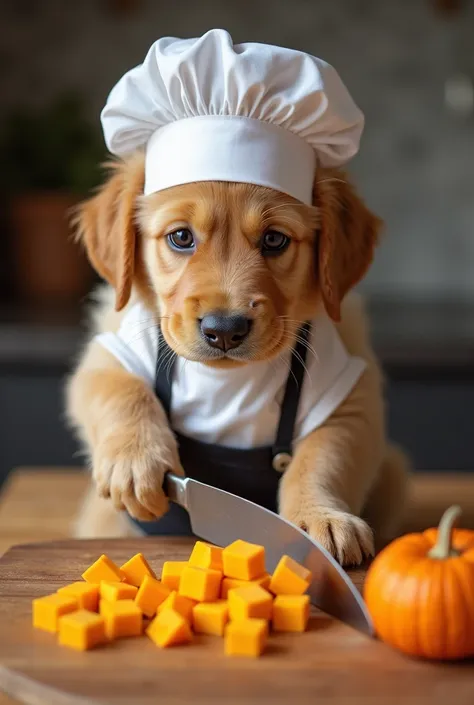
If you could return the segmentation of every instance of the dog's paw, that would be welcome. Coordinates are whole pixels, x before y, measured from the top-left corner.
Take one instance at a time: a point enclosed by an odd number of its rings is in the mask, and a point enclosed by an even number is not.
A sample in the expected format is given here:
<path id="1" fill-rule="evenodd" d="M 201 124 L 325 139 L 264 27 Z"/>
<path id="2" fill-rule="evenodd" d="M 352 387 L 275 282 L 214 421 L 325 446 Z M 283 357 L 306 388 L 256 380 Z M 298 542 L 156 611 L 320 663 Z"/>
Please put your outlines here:
<path id="1" fill-rule="evenodd" d="M 147 429 L 143 424 L 140 431 L 129 437 L 120 434 L 111 436 L 100 442 L 94 450 L 92 458 L 93 474 L 99 496 L 111 499 L 116 509 L 120 511 L 126 510 L 132 517 L 145 521 L 150 521 L 162 516 L 168 510 L 168 500 L 162 488 L 164 477 L 167 471 L 183 474 L 178 458 L 176 443 L 170 430 Z"/>
<path id="2" fill-rule="evenodd" d="M 359 565 L 374 554 L 374 543 L 373 534 L 370 528 L 364 520 L 349 513 L 331 508 L 318 507 L 313 509 L 306 516 L 298 512 L 291 516 L 284 516 L 290 521 L 306 531 L 332 555 L 344 566 L 355 566 Z"/>

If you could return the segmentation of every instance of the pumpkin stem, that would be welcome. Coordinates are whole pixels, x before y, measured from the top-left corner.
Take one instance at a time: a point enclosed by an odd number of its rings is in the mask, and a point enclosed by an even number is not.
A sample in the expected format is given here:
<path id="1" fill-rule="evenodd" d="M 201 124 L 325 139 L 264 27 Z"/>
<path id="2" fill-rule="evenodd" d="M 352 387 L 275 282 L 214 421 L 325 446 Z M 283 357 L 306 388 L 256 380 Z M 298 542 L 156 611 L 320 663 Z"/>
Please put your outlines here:
<path id="1" fill-rule="evenodd" d="M 442 560 L 451 557 L 459 556 L 460 552 L 456 550 L 452 547 L 452 534 L 455 522 L 461 513 L 461 509 L 457 504 L 448 508 L 444 513 L 439 524 L 437 540 L 435 544 L 428 554 L 428 558 Z"/>

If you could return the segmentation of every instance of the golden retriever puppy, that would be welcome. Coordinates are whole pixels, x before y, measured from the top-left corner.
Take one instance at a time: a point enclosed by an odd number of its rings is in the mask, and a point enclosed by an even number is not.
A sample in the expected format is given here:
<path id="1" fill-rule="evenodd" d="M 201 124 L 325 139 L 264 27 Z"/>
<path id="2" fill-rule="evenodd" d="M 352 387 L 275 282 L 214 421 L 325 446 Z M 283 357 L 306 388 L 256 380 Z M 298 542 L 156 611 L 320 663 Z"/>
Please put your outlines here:
<path id="1" fill-rule="evenodd" d="M 362 279 L 372 260 L 381 224 L 362 202 L 341 171 L 317 169 L 312 207 L 269 188 L 235 183 L 212 182 L 192 183 L 143 197 L 144 161 L 140 154 L 114 165 L 109 179 L 96 195 L 79 208 L 76 219 L 78 234 L 96 271 L 109 283 L 93 310 L 93 331 L 67 386 L 67 412 L 90 457 L 93 482 L 75 526 L 77 536 L 121 536 L 137 534 L 145 526 L 132 522 L 131 516 L 145 523 L 165 515 L 169 505 L 161 487 L 166 470 L 182 473 L 177 436 L 152 386 L 142 375 L 133 373 L 94 336 L 98 333 L 115 334 L 127 314 L 138 301 L 144 313 L 136 332 L 137 338 L 159 327 L 170 352 L 187 364 L 218 371 L 225 385 L 226 376 L 254 365 L 277 365 L 284 357 L 287 363 L 304 323 L 319 317 L 333 325 L 348 354 L 364 360 L 364 368 L 350 391 L 315 429 L 295 440 L 290 462 L 281 475 L 275 498 L 280 514 L 304 529 L 343 564 L 359 564 L 374 552 L 374 536 L 379 543 L 393 537 L 403 504 L 407 464 L 403 454 L 386 440 L 382 375 L 371 345 L 361 301 L 349 292 Z M 247 324 L 235 347 L 223 352 L 208 343 L 214 339 L 203 333 L 202 321 L 215 312 L 224 310 L 235 316 L 244 314 Z M 318 353 L 310 340 L 306 342 L 306 372 L 312 363 L 316 375 Z"/>

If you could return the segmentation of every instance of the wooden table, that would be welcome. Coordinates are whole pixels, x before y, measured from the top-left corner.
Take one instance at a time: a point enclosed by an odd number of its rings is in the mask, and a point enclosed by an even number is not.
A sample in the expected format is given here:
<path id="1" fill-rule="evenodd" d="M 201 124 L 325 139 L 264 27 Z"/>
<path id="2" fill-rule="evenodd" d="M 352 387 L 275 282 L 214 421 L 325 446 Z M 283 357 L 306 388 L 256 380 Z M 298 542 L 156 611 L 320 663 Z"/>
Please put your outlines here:
<path id="1" fill-rule="evenodd" d="M 62 539 L 70 536 L 71 524 L 88 480 L 86 474 L 73 469 L 53 470 L 36 470 L 22 469 L 13 474 L 7 483 L 0 498 L 0 554 L 14 544 Z M 474 475 L 420 475 L 413 478 L 410 501 L 404 531 L 421 529 L 436 524 L 443 510 L 451 503 L 460 503 L 464 510 L 463 525 L 474 528 Z M 387 690 L 387 694 L 376 698 L 373 703 L 397 703 Z M 14 701 L 0 694 L 0 705 L 13 705 Z M 463 692 L 457 702 L 468 702 L 465 697 L 470 697 L 463 682 Z M 455 678 L 446 686 L 454 698 L 456 682 Z M 416 668 L 411 668 L 411 677 L 416 678 Z M 474 677 L 473 673 L 472 699 L 474 703 Z M 386 676 L 394 679 L 389 667 Z M 380 655 L 377 659 L 381 667 Z M 404 678 L 402 671 L 398 677 Z M 419 698 L 412 702 L 422 702 Z"/>

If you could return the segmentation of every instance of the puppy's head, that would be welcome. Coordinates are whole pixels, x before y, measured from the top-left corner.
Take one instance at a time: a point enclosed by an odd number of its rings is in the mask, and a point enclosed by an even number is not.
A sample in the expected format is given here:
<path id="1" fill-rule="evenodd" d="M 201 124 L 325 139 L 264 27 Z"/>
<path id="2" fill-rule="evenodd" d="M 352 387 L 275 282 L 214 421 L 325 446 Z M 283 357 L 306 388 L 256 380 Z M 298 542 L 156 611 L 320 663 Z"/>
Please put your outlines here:
<path id="1" fill-rule="evenodd" d="M 321 169 L 316 173 L 313 206 L 308 206 L 271 189 L 245 184 L 206 182 L 180 186 L 143 197 L 144 164 L 141 156 L 114 166 L 109 179 L 96 196 L 82 205 L 77 215 L 78 233 L 83 240 L 93 267 L 116 289 L 116 306 L 119 310 L 126 305 L 133 287 L 160 319 L 163 333 L 169 345 L 181 356 L 216 366 L 231 366 L 274 357 L 294 344 L 296 334 L 303 322 L 313 317 L 320 302 L 334 321 L 339 320 L 341 302 L 345 295 L 364 275 L 372 259 L 380 222 L 364 205 L 340 172 Z"/>

